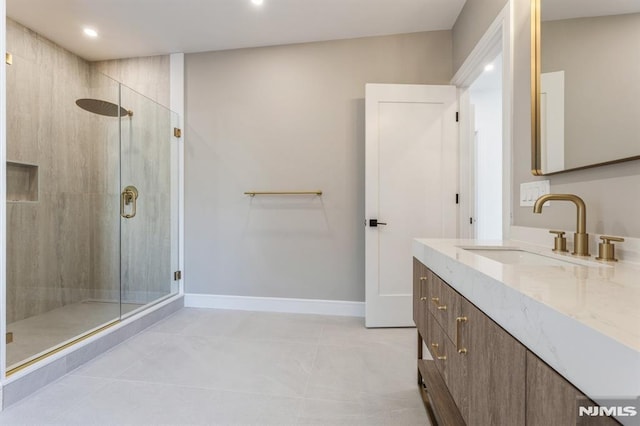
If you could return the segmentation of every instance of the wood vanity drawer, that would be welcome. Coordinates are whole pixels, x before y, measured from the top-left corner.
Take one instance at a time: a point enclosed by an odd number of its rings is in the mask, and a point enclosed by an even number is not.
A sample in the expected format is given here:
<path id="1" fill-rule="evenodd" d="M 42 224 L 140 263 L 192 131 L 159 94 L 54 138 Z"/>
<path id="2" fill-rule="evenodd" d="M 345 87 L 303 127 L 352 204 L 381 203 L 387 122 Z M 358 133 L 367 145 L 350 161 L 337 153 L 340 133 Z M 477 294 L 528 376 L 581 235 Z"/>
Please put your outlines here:
<path id="1" fill-rule="evenodd" d="M 448 337 L 440 325 L 431 317 L 428 322 L 428 334 L 425 341 L 435 363 L 437 368 L 441 375 L 463 418 L 467 420 L 469 406 L 467 384 L 467 363 L 465 357 L 458 352 L 454 344 Z"/>
<path id="2" fill-rule="evenodd" d="M 428 284 L 432 273 L 429 269 L 416 259 L 414 257 L 413 262 L 413 320 L 421 336 L 426 336 L 427 332 L 428 311 L 427 306 L 429 288 Z"/>
<path id="3" fill-rule="evenodd" d="M 442 327 L 447 336 L 453 341 L 456 337 L 456 318 L 462 316 L 462 296 L 460 295 L 435 274 L 429 271 L 431 280 L 429 284 L 430 288 L 428 301 L 429 311 L 435 319 Z"/>

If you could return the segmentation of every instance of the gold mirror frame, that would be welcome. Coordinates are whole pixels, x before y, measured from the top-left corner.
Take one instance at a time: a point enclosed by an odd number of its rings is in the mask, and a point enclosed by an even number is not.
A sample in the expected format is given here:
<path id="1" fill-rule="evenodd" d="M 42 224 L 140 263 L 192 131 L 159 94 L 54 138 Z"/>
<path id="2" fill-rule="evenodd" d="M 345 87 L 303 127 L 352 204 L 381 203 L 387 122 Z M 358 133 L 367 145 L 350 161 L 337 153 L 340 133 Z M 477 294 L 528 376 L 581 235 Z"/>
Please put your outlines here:
<path id="1" fill-rule="evenodd" d="M 540 51 L 541 43 L 540 39 L 541 29 L 540 4 L 540 0 L 531 0 L 531 132 L 532 136 L 531 147 L 531 171 L 533 175 L 538 176 L 544 175 L 541 169 L 541 159 L 540 116 L 540 90 L 541 58 Z"/>
<path id="2" fill-rule="evenodd" d="M 640 155 L 598 163 L 588 165 L 559 171 L 550 173 L 544 173 L 542 169 L 541 135 L 540 104 L 540 86 L 541 64 L 541 0 L 531 0 L 531 132 L 532 136 L 531 149 L 531 171 L 534 176 L 546 176 L 578 170 L 640 159 Z"/>

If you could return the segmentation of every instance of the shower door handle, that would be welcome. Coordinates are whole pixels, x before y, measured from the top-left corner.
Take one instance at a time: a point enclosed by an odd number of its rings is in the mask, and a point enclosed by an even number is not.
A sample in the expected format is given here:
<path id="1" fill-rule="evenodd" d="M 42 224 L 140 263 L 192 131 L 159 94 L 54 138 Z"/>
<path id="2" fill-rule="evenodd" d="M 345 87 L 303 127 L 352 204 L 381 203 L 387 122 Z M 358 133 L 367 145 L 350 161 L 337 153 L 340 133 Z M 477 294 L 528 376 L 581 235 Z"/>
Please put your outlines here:
<path id="1" fill-rule="evenodd" d="M 128 219 L 135 217 L 137 210 L 137 205 L 138 191 L 135 186 L 128 186 L 122 191 L 121 195 L 120 212 L 122 217 Z M 125 213 L 125 206 L 131 205 L 132 205 L 131 209 L 131 213 Z"/>

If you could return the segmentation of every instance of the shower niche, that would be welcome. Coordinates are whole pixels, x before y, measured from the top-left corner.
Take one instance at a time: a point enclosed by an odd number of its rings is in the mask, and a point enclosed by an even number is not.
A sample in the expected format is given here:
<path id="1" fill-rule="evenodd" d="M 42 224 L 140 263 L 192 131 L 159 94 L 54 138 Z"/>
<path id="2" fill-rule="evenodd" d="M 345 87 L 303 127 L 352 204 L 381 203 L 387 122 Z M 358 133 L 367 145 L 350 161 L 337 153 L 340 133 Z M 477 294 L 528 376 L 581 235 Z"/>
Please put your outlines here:
<path id="1" fill-rule="evenodd" d="M 31 164 L 7 161 L 6 166 L 6 198 L 8 202 L 34 202 L 38 201 L 38 166 Z"/>
<path id="2" fill-rule="evenodd" d="M 13 55 L 13 64 L 6 67 L 7 139 L 6 188 L 6 311 L 6 333 L 13 338 L 6 341 L 6 371 L 9 376 L 176 295 L 179 287 L 172 274 L 178 269 L 178 141 L 173 135 L 173 128 L 178 126 L 179 116 L 164 106 L 100 72 L 104 64 L 88 62 L 16 22 L 7 19 L 7 46 Z M 143 69 L 142 61 L 131 61 L 124 66 L 131 74 L 149 79 L 158 71 Z M 130 187 L 136 187 L 135 198 L 131 194 Z"/>

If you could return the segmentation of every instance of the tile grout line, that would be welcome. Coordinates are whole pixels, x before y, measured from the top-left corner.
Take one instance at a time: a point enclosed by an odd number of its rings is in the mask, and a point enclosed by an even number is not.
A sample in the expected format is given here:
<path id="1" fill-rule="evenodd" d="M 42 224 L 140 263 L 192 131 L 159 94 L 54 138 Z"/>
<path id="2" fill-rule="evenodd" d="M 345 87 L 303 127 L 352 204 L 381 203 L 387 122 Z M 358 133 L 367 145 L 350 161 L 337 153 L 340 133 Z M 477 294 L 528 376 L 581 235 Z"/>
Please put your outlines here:
<path id="1" fill-rule="evenodd" d="M 322 325 L 319 338 L 318 339 L 314 356 L 311 366 L 309 376 L 306 381 L 300 404 L 296 418 L 296 424 L 299 424 L 300 420 L 304 407 L 304 402 L 306 399 L 309 386 L 311 382 L 318 357 L 322 339 L 324 336 L 326 325 Z"/>
<path id="2" fill-rule="evenodd" d="M 66 407 L 66 409 L 60 410 L 60 412 L 51 419 L 54 424 L 56 420 L 62 417 L 73 409 L 74 409 L 77 404 L 87 400 L 91 399 L 93 395 L 94 395 L 106 387 L 114 382 L 114 379 L 106 379 L 98 379 L 104 383 L 102 383 L 91 391 L 84 394 L 80 399 L 80 401 L 75 401 L 75 403 Z M 95 380 L 97 378 L 90 378 Z M 62 377 L 67 377 L 66 375 Z"/>
<path id="3" fill-rule="evenodd" d="M 114 383 L 118 382 L 147 385 L 155 385 L 159 386 L 207 391 L 230 393 L 245 395 L 256 395 L 277 398 L 285 398 L 299 400 L 305 399 L 301 396 L 295 396 L 276 394 L 271 394 L 255 391 L 255 392 L 243 390 L 239 390 L 200 386 L 184 384 L 169 383 L 157 381 L 137 380 L 133 379 L 115 378 L 107 378 L 87 376 L 82 376 L 80 377 L 95 379 L 102 379 Z"/>
<path id="4" fill-rule="evenodd" d="M 47 391 L 54 391 L 56 387 L 69 387 L 73 388 L 73 385 L 62 383 L 64 379 L 72 377 L 68 374 L 61 377 L 55 381 L 41 388 L 35 393 L 17 402 L 1 412 L 0 414 L 14 410 L 20 410 L 23 405 L 28 405 L 32 403 L 32 400 L 40 396 Z M 104 378 L 88 377 L 82 376 L 81 379 L 89 379 L 100 382 L 99 386 L 84 394 L 80 397 L 80 401 L 84 401 L 92 397 L 96 393 L 116 380 L 109 378 Z M 52 422 L 59 418 L 68 412 L 74 407 L 68 406 L 61 410 L 53 416 L 51 420 Z"/>
<path id="5" fill-rule="evenodd" d="M 174 386 L 186 388 L 210 391 L 225 392 L 242 393 L 248 395 L 264 395 L 272 397 L 281 398 L 301 399 L 301 397 L 295 395 L 277 394 L 268 394 L 243 390 L 239 390 L 220 387 L 212 387 L 198 386 L 166 382 L 156 380 L 132 379 L 123 378 L 127 372 L 136 367 L 134 363 L 118 373 L 115 377 L 96 376 L 88 374 L 75 373 L 74 376 L 98 379 L 107 379 L 111 380 L 131 383 L 148 384 L 164 386 Z M 246 337 L 238 338 L 223 336 L 190 335 L 148 331 L 142 333 L 152 333 L 162 335 L 164 338 L 163 343 L 170 342 L 171 337 L 179 336 L 191 339 L 200 339 L 222 341 L 241 342 L 241 341 L 252 344 L 254 340 Z M 297 345 L 303 344 L 309 346 L 313 346 L 317 348 L 317 344 L 313 344 L 304 342 L 286 341 L 279 340 L 275 341 L 269 340 L 270 343 Z M 143 358 L 148 359 L 152 354 L 146 353 L 136 361 L 143 361 Z M 107 356 L 107 352 L 100 357 Z M 318 354 L 316 348 L 315 354 Z"/>

